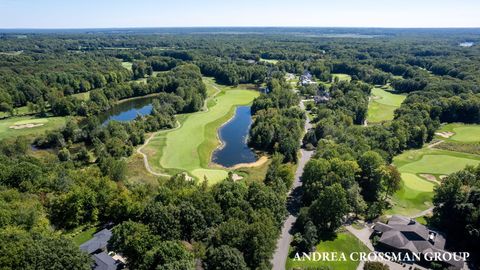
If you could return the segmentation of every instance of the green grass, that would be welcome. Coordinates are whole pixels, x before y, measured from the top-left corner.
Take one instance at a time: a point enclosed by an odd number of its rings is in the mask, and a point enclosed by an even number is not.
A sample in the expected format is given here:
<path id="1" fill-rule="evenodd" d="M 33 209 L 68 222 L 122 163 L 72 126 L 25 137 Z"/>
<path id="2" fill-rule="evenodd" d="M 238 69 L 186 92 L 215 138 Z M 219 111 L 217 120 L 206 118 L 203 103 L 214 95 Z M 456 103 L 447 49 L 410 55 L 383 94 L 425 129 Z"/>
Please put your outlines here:
<path id="1" fill-rule="evenodd" d="M 265 59 L 261 58 L 260 61 L 261 62 L 269 63 L 273 64 L 277 64 L 279 61 L 280 60 L 272 59 Z"/>
<path id="2" fill-rule="evenodd" d="M 334 240 L 328 241 L 323 241 L 316 246 L 316 252 L 333 252 L 344 253 L 347 257 L 347 261 L 328 261 L 295 261 L 289 257 L 286 264 L 286 269 L 309 269 L 323 267 L 331 267 L 331 269 L 354 270 L 358 267 L 359 262 L 355 261 L 349 261 L 348 256 L 353 252 L 369 252 L 368 248 L 349 232 L 342 232 L 337 234 L 337 236 Z"/>
<path id="3" fill-rule="evenodd" d="M 438 176 L 443 175 L 447 175 L 463 169 L 466 165 L 475 165 L 480 164 L 480 156 L 464 153 L 435 149 L 423 148 L 423 149 L 407 151 L 394 158 L 394 163 L 397 167 L 402 177 L 401 189 L 392 196 L 393 208 L 388 211 L 392 214 L 412 215 L 427 209 L 432 206 L 433 190 L 436 184 L 421 177 L 420 174 L 430 174 L 434 176 L 439 180 Z"/>
<path id="4" fill-rule="evenodd" d="M 80 93 L 74 94 L 72 96 L 80 100 L 84 100 L 85 101 L 90 99 L 90 92 L 84 92 Z"/>
<path id="5" fill-rule="evenodd" d="M 21 136 L 30 136 L 34 135 L 36 136 L 44 133 L 45 131 L 50 130 L 57 129 L 65 125 L 65 117 L 53 117 L 39 118 L 32 116 L 23 116 L 21 117 L 13 117 L 1 120 L 0 121 L 0 139 Z M 10 128 L 10 126 L 25 124 L 44 124 L 41 126 L 31 128 L 15 129 Z"/>
<path id="6" fill-rule="evenodd" d="M 232 117 L 237 106 L 251 103 L 259 94 L 258 92 L 244 89 L 240 87 L 236 88 L 222 86 L 214 84 L 213 81 L 206 81 L 209 87 L 217 88 L 222 91 L 212 99 L 216 102 L 210 106 L 208 111 L 204 111 L 183 115 L 179 119 L 181 126 L 180 128 L 158 133 L 154 139 L 145 147 L 145 152 L 149 157 L 149 163 L 154 170 L 175 173 L 185 171 L 201 181 L 206 176 L 211 184 L 226 178 L 228 174 L 227 170 L 210 167 L 211 156 L 213 152 L 219 144 L 217 133 L 218 128 Z M 209 93 L 213 92 L 210 88 Z"/>
<path id="7" fill-rule="evenodd" d="M 346 81 L 350 82 L 351 80 L 351 76 L 347 74 L 335 73 L 332 74 L 333 78 L 338 78 L 339 81 Z"/>
<path id="8" fill-rule="evenodd" d="M 92 238 L 93 238 L 93 233 L 94 235 L 97 231 L 97 227 L 93 227 L 79 233 L 72 238 L 72 241 L 78 246 L 79 246 Z"/>
<path id="9" fill-rule="evenodd" d="M 467 124 L 457 123 L 453 123 L 451 124 L 443 125 L 438 132 L 451 132 L 456 133 L 448 139 L 441 137 L 437 137 L 441 139 L 454 141 L 466 143 L 471 143 L 480 142 L 480 125 Z"/>
<path id="10" fill-rule="evenodd" d="M 123 62 L 121 63 L 123 67 L 131 71 L 132 71 L 132 69 L 133 63 L 131 62 Z"/>
<path id="11" fill-rule="evenodd" d="M 372 95 L 371 100 L 369 104 L 367 121 L 370 123 L 377 123 L 392 120 L 394 116 L 394 112 L 401 104 L 405 100 L 406 96 L 402 95 L 394 94 L 389 91 L 376 87 L 372 89 Z"/>

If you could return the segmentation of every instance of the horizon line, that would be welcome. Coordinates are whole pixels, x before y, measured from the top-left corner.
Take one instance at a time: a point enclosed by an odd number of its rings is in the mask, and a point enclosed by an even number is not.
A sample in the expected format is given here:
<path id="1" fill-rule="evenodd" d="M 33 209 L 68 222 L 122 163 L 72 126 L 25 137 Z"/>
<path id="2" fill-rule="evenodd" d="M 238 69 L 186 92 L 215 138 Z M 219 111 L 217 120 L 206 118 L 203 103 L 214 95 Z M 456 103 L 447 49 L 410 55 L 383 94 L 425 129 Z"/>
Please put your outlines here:
<path id="1" fill-rule="evenodd" d="M 201 28 L 205 29 L 212 28 L 312 28 L 318 28 L 359 29 L 480 29 L 480 26 L 444 26 L 440 27 L 426 26 L 408 26 L 410 27 L 402 26 L 391 26 L 387 27 L 379 26 L 267 26 L 269 25 L 261 26 L 225 26 L 219 25 L 217 26 L 127 26 L 97 27 L 0 27 L 0 30 L 74 30 L 117 29 L 182 29 Z"/>

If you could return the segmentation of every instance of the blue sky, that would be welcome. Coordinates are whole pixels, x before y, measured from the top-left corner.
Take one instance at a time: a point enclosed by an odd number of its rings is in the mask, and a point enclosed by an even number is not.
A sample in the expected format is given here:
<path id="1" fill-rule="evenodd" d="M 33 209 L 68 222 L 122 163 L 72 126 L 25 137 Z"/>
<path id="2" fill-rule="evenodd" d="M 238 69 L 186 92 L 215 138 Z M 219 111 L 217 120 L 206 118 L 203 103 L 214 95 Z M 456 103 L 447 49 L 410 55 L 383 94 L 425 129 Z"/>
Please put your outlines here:
<path id="1" fill-rule="evenodd" d="M 85 28 L 108 27 L 171 27 L 194 26 L 316 26 L 361 27 L 480 27 L 480 0 L 336 0 L 242 0 L 236 1 L 218 0 L 56 0 L 0 0 L 0 28 Z"/>

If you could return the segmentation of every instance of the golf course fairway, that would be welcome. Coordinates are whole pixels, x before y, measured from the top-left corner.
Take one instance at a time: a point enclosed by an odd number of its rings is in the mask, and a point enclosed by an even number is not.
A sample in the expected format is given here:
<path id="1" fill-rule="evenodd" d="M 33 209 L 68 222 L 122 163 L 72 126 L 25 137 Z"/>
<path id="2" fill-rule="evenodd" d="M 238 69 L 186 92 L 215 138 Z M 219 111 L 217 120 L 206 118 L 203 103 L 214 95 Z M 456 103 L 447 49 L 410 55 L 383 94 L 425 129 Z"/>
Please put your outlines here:
<path id="1" fill-rule="evenodd" d="M 401 104 L 405 100 L 406 96 L 402 95 L 394 94 L 390 92 L 380 88 L 376 87 L 372 89 L 371 98 L 368 109 L 368 114 L 367 121 L 370 123 L 379 123 L 379 122 L 392 120 L 394 117 L 394 112 Z"/>
<path id="2" fill-rule="evenodd" d="M 237 106 L 250 104 L 259 94 L 257 91 L 248 90 L 241 87 L 227 87 L 215 84 L 211 79 L 206 78 L 204 81 L 208 89 L 208 93 L 215 93 L 207 102 L 208 106 L 208 110 L 178 116 L 177 120 L 181 123 L 178 128 L 157 133 L 145 148 L 145 152 L 148 156 L 148 160 L 150 165 L 153 170 L 173 174 L 181 172 L 186 172 L 190 175 L 200 180 L 207 178 L 210 184 L 215 183 L 224 179 L 228 176 L 228 171 L 220 168 L 210 168 L 211 155 L 220 143 L 218 139 L 217 132 L 218 128 L 230 119 L 233 115 Z"/>

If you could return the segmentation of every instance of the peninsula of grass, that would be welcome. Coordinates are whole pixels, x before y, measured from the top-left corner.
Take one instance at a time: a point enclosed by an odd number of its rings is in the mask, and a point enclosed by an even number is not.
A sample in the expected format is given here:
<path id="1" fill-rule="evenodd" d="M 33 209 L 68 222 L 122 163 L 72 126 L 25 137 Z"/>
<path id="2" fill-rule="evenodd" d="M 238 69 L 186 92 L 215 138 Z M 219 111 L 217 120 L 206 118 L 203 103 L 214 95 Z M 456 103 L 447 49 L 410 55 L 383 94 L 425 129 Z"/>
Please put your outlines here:
<path id="1" fill-rule="evenodd" d="M 275 59 L 265 59 L 261 58 L 260 61 L 261 62 L 263 62 L 272 64 L 276 64 L 280 61 L 279 60 Z"/>
<path id="2" fill-rule="evenodd" d="M 410 216 L 425 210 L 432 206 L 433 189 L 441 180 L 440 176 L 445 176 L 461 170 L 468 165 L 476 165 L 480 164 L 480 156 L 476 155 L 445 150 L 430 148 L 423 148 L 423 149 L 407 151 L 394 158 L 394 164 L 398 169 L 402 176 L 401 189 L 392 196 L 393 209 L 388 210 L 389 214 L 400 214 Z"/>
<path id="3" fill-rule="evenodd" d="M 368 115 L 367 119 L 368 123 L 377 123 L 394 119 L 394 112 L 401 104 L 405 100 L 406 96 L 402 95 L 394 94 L 390 91 L 375 87 L 372 89 L 372 93 L 371 98 L 368 109 Z"/>
<path id="4" fill-rule="evenodd" d="M 24 136 L 30 137 L 29 136 L 42 134 L 46 131 L 51 130 L 58 129 L 65 125 L 66 121 L 64 117 L 50 117 L 38 118 L 34 116 L 22 116 L 20 117 L 12 117 L 0 120 L 0 139 L 11 138 L 13 137 Z"/>
<path id="5" fill-rule="evenodd" d="M 218 128 L 232 117 L 237 106 L 250 104 L 254 98 L 258 96 L 259 92 L 245 89 L 247 87 L 228 87 L 219 85 L 215 83 L 210 79 L 205 79 L 208 94 L 216 93 L 216 95 L 210 99 L 213 101 L 207 103 L 208 110 L 182 115 L 177 118 L 181 126 L 175 129 L 159 132 L 144 149 L 144 153 L 148 156 L 149 164 L 154 171 L 170 173 L 186 172 L 190 175 L 200 180 L 207 178 L 210 183 L 215 183 L 224 179 L 228 176 L 228 171 L 218 167 L 212 167 L 210 163 L 213 151 L 217 148 L 220 143 L 217 132 Z"/>
<path id="6" fill-rule="evenodd" d="M 347 231 L 345 232 L 338 233 L 335 239 L 320 242 L 316 247 L 316 252 L 335 252 L 338 254 L 344 253 L 347 256 L 346 261 L 327 261 L 323 260 L 319 261 L 309 260 L 294 260 L 293 258 L 289 257 L 286 264 L 286 269 L 317 269 L 323 267 L 329 267 L 329 269 L 336 269 L 353 270 L 357 269 L 359 262 L 355 261 L 349 260 L 348 255 L 354 252 L 369 252 L 368 248 L 362 243 L 354 236 Z"/>

